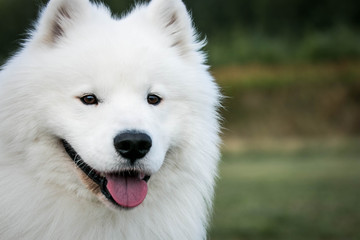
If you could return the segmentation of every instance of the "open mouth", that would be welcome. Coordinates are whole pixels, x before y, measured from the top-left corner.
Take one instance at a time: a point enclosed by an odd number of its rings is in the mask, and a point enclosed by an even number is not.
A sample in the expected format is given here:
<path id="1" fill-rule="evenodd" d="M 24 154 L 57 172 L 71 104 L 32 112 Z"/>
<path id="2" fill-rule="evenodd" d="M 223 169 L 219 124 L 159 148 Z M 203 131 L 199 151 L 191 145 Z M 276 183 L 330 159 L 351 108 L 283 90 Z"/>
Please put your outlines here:
<path id="1" fill-rule="evenodd" d="M 134 170 L 128 170 L 119 172 L 101 173 L 97 171 L 84 162 L 80 156 L 74 149 L 67 141 L 62 139 L 62 143 L 67 153 L 77 166 L 79 168 L 95 183 L 99 186 L 102 193 L 107 199 L 117 206 L 125 208 L 133 208 L 141 204 L 144 200 L 147 194 L 148 187 L 147 186 L 147 182 L 151 177 L 142 172 Z"/>

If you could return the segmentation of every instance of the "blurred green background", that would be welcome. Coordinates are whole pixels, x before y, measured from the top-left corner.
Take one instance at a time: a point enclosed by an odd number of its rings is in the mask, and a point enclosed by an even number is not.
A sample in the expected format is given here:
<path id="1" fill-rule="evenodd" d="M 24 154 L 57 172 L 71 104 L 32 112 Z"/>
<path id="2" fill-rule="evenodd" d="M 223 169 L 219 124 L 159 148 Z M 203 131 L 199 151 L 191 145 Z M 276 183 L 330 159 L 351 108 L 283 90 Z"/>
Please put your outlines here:
<path id="1" fill-rule="evenodd" d="M 360 239 L 360 3 L 356 0 L 190 0 L 185 0 L 202 38 L 207 37 L 208 45 L 205 49 L 208 53 L 212 72 L 221 86 L 223 93 L 227 97 L 224 101 L 223 157 L 220 167 L 220 177 L 217 185 L 213 219 L 208 239 L 228 240 L 243 239 L 304 239 L 345 240 Z M 47 0 L 0 0 L 0 63 L 4 62 L 18 47 L 37 15 L 39 9 Z M 113 11 L 119 14 L 130 9 L 133 4 L 132 0 L 106 0 Z"/>

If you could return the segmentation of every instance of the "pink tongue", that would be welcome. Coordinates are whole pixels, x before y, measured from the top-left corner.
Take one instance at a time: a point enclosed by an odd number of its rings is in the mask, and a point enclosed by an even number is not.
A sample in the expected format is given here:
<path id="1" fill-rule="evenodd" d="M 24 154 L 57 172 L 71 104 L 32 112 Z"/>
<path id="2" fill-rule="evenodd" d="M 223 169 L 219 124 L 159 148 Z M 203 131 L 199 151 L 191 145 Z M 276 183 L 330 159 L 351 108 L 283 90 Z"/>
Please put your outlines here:
<path id="1" fill-rule="evenodd" d="M 138 179 L 137 177 L 129 176 L 107 175 L 106 178 L 108 182 L 107 184 L 107 188 L 113 198 L 120 206 L 128 208 L 132 208 L 137 206 L 142 203 L 146 196 L 147 192 L 147 183 L 143 180 Z"/>

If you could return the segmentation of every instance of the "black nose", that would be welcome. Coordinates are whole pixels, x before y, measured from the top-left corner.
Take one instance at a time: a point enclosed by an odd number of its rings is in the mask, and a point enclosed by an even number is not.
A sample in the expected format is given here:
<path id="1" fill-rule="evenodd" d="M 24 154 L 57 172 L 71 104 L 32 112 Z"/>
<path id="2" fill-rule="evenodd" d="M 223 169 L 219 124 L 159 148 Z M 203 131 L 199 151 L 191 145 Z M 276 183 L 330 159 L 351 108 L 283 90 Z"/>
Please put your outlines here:
<path id="1" fill-rule="evenodd" d="M 138 159 L 140 159 L 144 157 L 149 151 L 152 145 L 152 141 L 149 135 L 142 133 L 134 131 L 126 131 L 128 132 L 121 133 L 117 135 L 114 139 L 114 145 L 117 152 L 123 157 L 129 160 L 133 163 Z"/>

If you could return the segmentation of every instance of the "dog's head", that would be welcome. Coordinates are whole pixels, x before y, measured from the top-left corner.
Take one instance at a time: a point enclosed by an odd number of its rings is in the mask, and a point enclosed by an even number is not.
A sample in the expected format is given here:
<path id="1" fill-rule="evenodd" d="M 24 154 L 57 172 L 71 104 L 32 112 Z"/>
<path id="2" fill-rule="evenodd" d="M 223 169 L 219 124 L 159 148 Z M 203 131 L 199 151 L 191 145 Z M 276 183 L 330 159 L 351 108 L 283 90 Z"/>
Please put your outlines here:
<path id="1" fill-rule="evenodd" d="M 148 190 L 147 184 L 159 171 L 170 154 L 180 154 L 177 149 L 188 149 L 190 154 L 189 146 L 205 147 L 196 151 L 206 151 L 206 144 L 201 146 L 202 142 L 216 142 L 218 127 L 215 115 L 218 96 L 217 88 L 203 63 L 204 59 L 199 50 L 202 44 L 197 41 L 189 16 L 181 0 L 153 0 L 148 5 L 139 6 L 130 14 L 120 19 L 113 18 L 104 6 L 92 4 L 86 0 L 52 0 L 43 11 L 35 29 L 20 55 L 22 60 L 14 58 L 14 64 L 8 67 L 18 74 L 14 83 L 19 89 L 26 87 L 26 91 L 20 90 L 22 97 L 28 100 L 25 105 L 32 117 L 28 124 L 38 132 L 29 133 L 32 142 L 39 142 L 40 150 L 33 149 L 33 159 L 49 147 L 57 150 L 71 162 L 71 167 L 76 169 L 86 186 L 102 200 L 127 208 L 132 208 L 143 202 Z M 53 161 L 39 164 L 50 165 L 52 169 L 63 168 L 63 159 L 58 162 Z M 44 146 L 44 139 L 48 140 L 50 146 Z M 27 80 L 19 80 L 21 75 Z M 207 128 L 208 133 L 200 132 Z M 199 134 L 205 139 L 199 139 Z"/>

